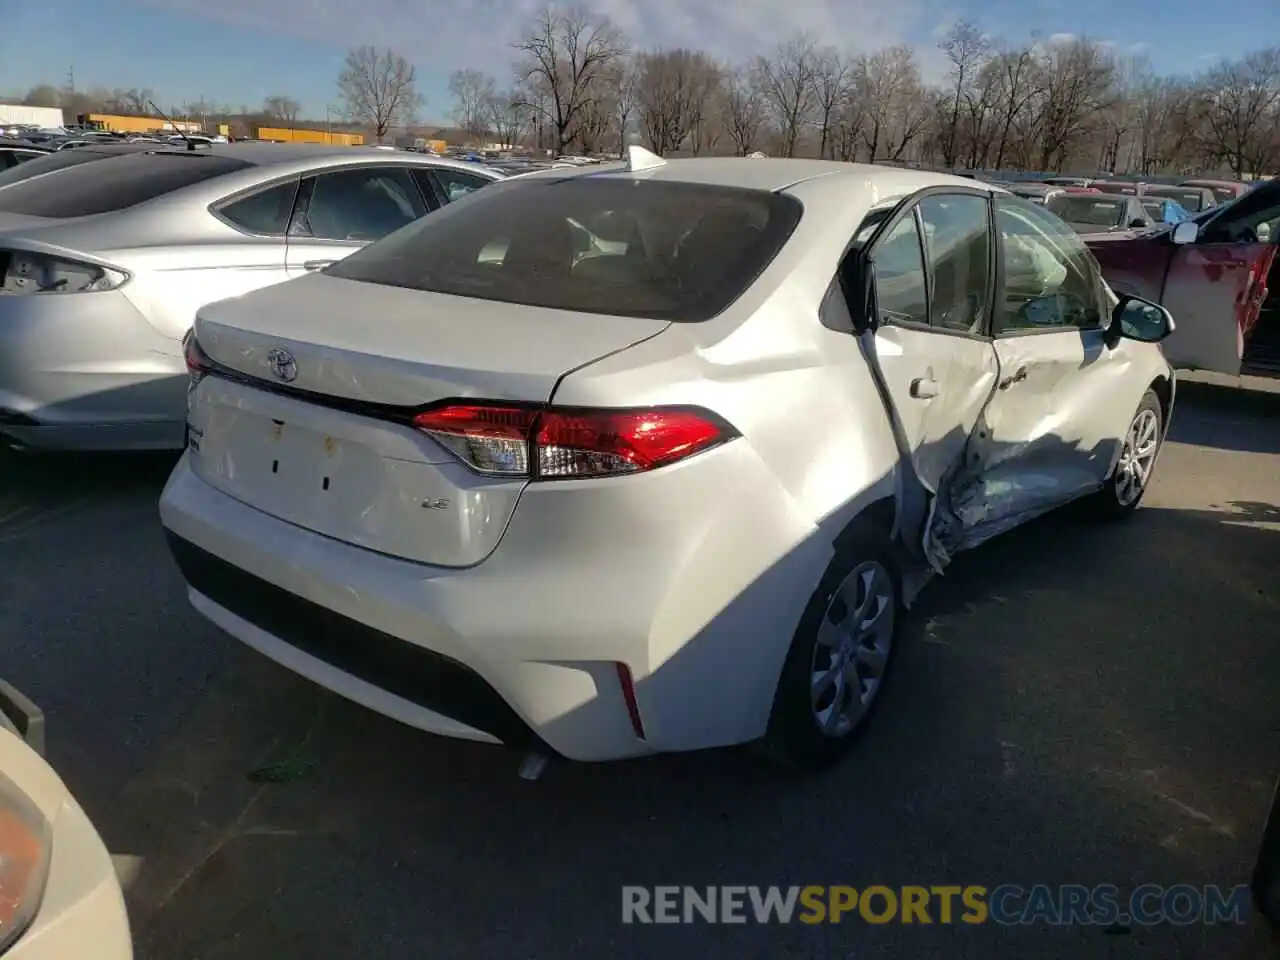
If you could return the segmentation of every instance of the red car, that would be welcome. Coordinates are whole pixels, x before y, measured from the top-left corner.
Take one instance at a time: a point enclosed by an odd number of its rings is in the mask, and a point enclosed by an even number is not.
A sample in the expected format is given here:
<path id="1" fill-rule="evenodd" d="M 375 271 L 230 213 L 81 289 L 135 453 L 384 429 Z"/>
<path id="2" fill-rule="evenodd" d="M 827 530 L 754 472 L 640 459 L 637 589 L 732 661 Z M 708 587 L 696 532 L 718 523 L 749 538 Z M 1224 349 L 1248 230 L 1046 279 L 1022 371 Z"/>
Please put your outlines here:
<path id="1" fill-rule="evenodd" d="M 1280 275 L 1273 276 L 1277 241 L 1280 237 L 1280 183 L 1267 183 L 1253 189 L 1234 200 L 1192 217 L 1170 229 L 1134 236 L 1091 236 L 1085 239 L 1115 292 L 1130 293 L 1165 305 L 1173 314 L 1177 328 L 1163 343 L 1165 355 L 1175 367 L 1209 370 L 1234 375 L 1244 373 L 1280 376 Z"/>
<path id="2" fill-rule="evenodd" d="M 1116 195 L 1136 196 L 1140 195 L 1144 184 L 1134 181 L 1114 181 L 1100 180 L 1091 182 L 1090 187 L 1094 188 L 1101 192 Z"/>
<path id="3" fill-rule="evenodd" d="M 1232 201 L 1250 190 L 1251 184 L 1238 181 L 1230 181 L 1211 179 L 1192 179 L 1180 182 L 1177 186 L 1205 188 L 1213 192 L 1216 202 L 1220 204 Z"/>

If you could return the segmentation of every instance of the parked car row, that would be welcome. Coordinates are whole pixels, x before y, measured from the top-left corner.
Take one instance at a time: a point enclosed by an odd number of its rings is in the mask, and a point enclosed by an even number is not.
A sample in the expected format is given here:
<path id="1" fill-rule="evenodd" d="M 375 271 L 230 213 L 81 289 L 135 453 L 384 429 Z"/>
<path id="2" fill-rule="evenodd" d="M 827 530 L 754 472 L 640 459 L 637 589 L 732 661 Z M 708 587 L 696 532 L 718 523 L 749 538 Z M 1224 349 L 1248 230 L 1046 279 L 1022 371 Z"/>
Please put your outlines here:
<path id="1" fill-rule="evenodd" d="M 1227 373 L 1280 374 L 1280 278 L 1276 277 L 1275 237 L 1280 226 L 1280 183 L 1268 182 L 1228 203 L 1204 211 L 1169 229 L 1133 236 L 1096 235 L 1085 238 L 1112 287 L 1176 307 L 1180 328 L 1164 345 L 1165 353 L 1176 366 Z"/>

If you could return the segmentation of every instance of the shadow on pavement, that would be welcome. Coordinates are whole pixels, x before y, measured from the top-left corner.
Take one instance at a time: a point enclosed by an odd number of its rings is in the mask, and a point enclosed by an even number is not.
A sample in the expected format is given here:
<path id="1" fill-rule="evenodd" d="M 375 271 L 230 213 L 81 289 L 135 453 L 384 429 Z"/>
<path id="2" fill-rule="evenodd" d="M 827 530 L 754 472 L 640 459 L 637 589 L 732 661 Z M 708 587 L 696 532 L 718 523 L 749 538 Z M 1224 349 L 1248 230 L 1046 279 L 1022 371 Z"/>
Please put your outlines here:
<path id="1" fill-rule="evenodd" d="M 217 822 L 185 864 L 152 862 L 165 876 L 147 889 L 165 900 L 137 907 L 140 958 L 326 956 L 400 957 L 430 949 L 431 957 L 710 956 L 1114 957 L 1247 956 L 1259 941 L 1256 927 L 1138 928 L 1112 936 L 1092 928 L 908 926 L 632 928 L 620 925 L 620 886 L 627 884 L 885 884 L 1116 883 L 1124 892 L 1141 883 L 1246 884 L 1280 754 L 1280 647 L 1274 641 L 1280 596 L 1272 571 L 1280 534 L 1248 525 L 1276 515 L 1272 504 L 1238 504 L 1235 514 L 1144 509 L 1123 526 L 1083 525 L 1067 513 L 1038 522 L 961 558 L 920 599 L 881 710 L 845 764 L 825 775 L 795 780 L 739 751 L 716 751 L 621 764 L 553 767 L 537 785 L 515 779 L 515 757 L 497 748 L 436 740 L 345 703 L 251 657 L 229 656 L 220 684 L 243 692 L 197 704 L 162 763 L 199 779 L 198 749 L 215 754 L 214 775 L 236 779 L 234 804 L 198 780 L 169 790 L 166 836 Z M 129 803 L 89 798 L 111 837 L 147 859 L 156 853 L 138 813 L 163 794 L 164 772 L 152 768 L 126 793 Z M 274 759 L 306 760 L 296 782 L 265 786 L 246 781 L 248 767 Z"/>

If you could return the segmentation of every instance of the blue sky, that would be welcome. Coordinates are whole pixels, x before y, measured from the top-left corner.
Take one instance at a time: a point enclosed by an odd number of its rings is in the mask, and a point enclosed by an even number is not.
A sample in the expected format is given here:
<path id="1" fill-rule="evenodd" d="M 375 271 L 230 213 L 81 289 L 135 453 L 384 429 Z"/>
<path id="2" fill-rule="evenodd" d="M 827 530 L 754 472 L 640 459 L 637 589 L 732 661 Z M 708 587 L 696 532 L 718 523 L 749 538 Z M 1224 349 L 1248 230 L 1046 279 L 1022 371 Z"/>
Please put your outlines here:
<path id="1" fill-rule="evenodd" d="M 225 103 L 257 106 L 265 96 L 284 93 L 301 101 L 306 115 L 323 118 L 326 103 L 337 103 L 335 80 L 348 45 L 363 43 L 392 46 L 418 66 L 426 120 L 444 120 L 448 112 L 447 77 L 454 68 L 484 69 L 504 82 L 510 77 L 510 43 L 543 5 L 537 0 L 97 0 L 13 0 L 0 4 L 6 27 L 0 35 L 0 90 L 11 93 L 44 82 L 62 85 L 73 67 L 77 87 L 149 87 L 163 107 L 203 98 Z M 900 41 L 918 48 L 927 75 L 942 71 L 936 38 L 956 19 L 969 18 L 991 34 L 1018 40 L 1031 34 L 1073 33 L 1111 42 L 1121 51 L 1143 51 L 1162 72 L 1195 72 L 1221 57 L 1237 56 L 1280 38 L 1280 1 L 1236 0 L 1227 8 L 1196 0 L 828 0 L 589 0 L 586 9 L 611 16 L 641 47 L 684 45 L 701 47 L 730 60 L 764 51 L 783 36 L 802 28 L 853 53 Z"/>

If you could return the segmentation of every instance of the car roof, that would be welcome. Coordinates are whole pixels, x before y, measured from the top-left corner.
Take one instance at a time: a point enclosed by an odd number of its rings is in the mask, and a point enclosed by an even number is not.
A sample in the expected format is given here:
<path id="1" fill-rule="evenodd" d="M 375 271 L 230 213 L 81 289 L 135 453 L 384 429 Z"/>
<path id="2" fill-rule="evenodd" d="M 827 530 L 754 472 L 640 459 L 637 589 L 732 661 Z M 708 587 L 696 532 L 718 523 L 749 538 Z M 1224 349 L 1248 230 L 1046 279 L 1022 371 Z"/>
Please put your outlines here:
<path id="1" fill-rule="evenodd" d="M 47 151 L 47 148 L 41 146 L 22 139 L 0 137 L 0 148 L 19 148 L 40 151 Z"/>
<path id="2" fill-rule="evenodd" d="M 622 162 L 538 170 L 520 175 L 523 180 L 567 180 L 582 177 L 615 177 L 724 186 L 778 192 L 817 178 L 834 176 L 863 179 L 881 195 L 905 193 L 935 185 L 956 185 L 972 189 L 977 185 L 973 179 L 946 174 L 870 164 L 808 159 L 729 157 L 673 158 L 659 165 L 630 172 Z"/>

